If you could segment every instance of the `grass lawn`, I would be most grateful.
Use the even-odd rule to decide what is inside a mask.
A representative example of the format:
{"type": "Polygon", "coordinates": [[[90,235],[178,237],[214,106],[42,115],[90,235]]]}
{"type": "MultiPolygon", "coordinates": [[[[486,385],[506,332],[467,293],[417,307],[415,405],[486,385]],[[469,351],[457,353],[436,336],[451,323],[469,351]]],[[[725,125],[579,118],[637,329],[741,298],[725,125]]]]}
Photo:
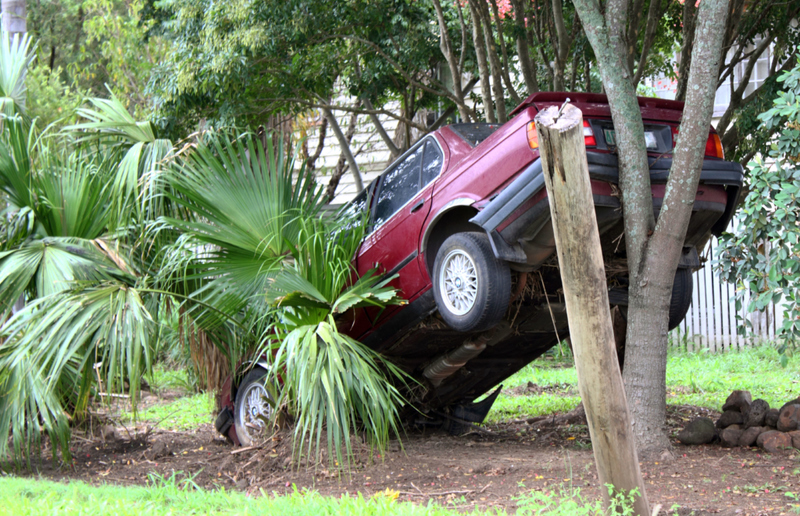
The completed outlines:
{"type": "MultiPolygon", "coordinates": [[[[501,511],[464,513],[433,504],[425,505],[395,501],[397,492],[388,491],[369,498],[346,496],[340,498],[324,497],[314,492],[296,492],[287,496],[276,496],[262,492],[253,497],[237,491],[199,489],[188,477],[179,472],[168,478],[151,475],[148,487],[91,486],[80,482],[62,483],[0,475],[0,514],[29,515],[51,514],[68,515],[178,515],[235,514],[256,515],[289,514],[293,516],[337,514],[372,515],[418,515],[505,514],[501,511]]],[[[667,373],[667,397],[670,404],[695,405],[718,410],[731,391],[737,389],[750,390],[754,400],[761,397],[776,407],[800,395],[800,356],[789,357],[787,365],[781,366],[781,357],[773,348],[761,347],[731,353],[713,354],[700,352],[690,353],[674,349],[670,351],[667,373]]],[[[570,357],[549,355],[527,366],[504,383],[505,388],[489,416],[489,421],[494,422],[570,410],[579,403],[576,372],[570,357]]],[[[189,430],[198,424],[210,422],[212,404],[209,395],[193,394],[139,412],[139,419],[160,423],[162,427],[189,430]]],[[[573,490],[543,492],[532,490],[525,498],[516,500],[519,507],[516,514],[569,515],[596,515],[601,513],[597,501],[585,500],[573,490]]],[[[157,383],[179,385],[185,381],[181,375],[161,371],[157,383]]]]}
{"type": "MultiPolygon", "coordinates": [[[[695,405],[719,411],[727,396],[734,390],[750,390],[753,399],[763,398],[773,407],[778,407],[800,395],[800,356],[789,357],[787,365],[781,366],[781,356],[774,348],[765,346],[727,353],[687,352],[671,347],[667,368],[667,403],[677,405],[695,405]]],[[[489,422],[500,422],[504,420],[542,415],[571,410],[579,404],[576,371],[570,357],[546,356],[535,361],[504,382],[504,390],[533,383],[537,389],[544,388],[542,393],[525,393],[517,395],[510,395],[504,392],[498,399],[489,415],[489,422]]]]}
{"type": "Polygon", "coordinates": [[[153,487],[92,486],[76,481],[66,484],[42,480],[8,477],[0,477],[0,513],[18,516],[63,515],[165,516],[170,515],[283,515],[302,516],[349,515],[446,516],[463,514],[434,505],[423,506],[396,502],[390,493],[367,499],[356,497],[331,498],[321,496],[313,492],[297,492],[289,496],[274,497],[269,495],[252,497],[236,491],[213,491],[197,489],[189,480],[178,480],[175,474],[170,478],[154,478],[153,487]]]}

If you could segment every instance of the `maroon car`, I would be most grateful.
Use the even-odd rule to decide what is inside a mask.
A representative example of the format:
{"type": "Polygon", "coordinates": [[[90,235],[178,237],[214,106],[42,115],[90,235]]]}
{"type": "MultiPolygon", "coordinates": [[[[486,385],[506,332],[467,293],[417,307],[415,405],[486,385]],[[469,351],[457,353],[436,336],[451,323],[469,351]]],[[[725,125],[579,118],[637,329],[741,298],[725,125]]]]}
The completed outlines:
{"type": "MultiPolygon", "coordinates": [[[[473,401],[569,335],[549,210],[533,119],[542,108],[562,104],[568,96],[583,113],[587,158],[608,280],[610,303],[627,306],[627,273],[615,133],[605,95],[543,92],[531,96],[513,111],[507,124],[454,124],[429,133],[400,157],[350,204],[349,209],[369,212],[369,229],[354,261],[360,274],[377,266],[388,275],[399,275],[394,283],[409,304],[380,311],[361,310],[339,323],[342,330],[392,360],[427,388],[411,401],[434,419],[482,421],[499,391],[477,404],[473,401]]],[[[699,186],[673,290],[668,326],[675,328],[686,315],[692,295],[691,270],[701,267],[698,254],[712,234],[722,233],[733,215],[743,180],[742,166],[724,160],[719,137],[711,128],[699,186]]],[[[639,98],[649,159],[654,207],[657,216],[663,198],[684,103],[653,98],[639,98]]],[[[247,418],[246,401],[251,382],[243,382],[237,393],[235,417],[247,418]]]]}

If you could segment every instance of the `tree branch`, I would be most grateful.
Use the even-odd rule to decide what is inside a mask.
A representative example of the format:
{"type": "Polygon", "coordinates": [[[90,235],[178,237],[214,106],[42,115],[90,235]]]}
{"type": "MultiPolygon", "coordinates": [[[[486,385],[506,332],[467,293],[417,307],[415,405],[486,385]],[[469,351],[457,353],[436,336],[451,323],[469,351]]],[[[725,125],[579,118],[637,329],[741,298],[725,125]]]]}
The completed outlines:
{"type": "MultiPolygon", "coordinates": [[[[350,142],[342,132],[340,127],[335,117],[329,108],[321,108],[324,115],[328,120],[331,128],[339,144],[341,153],[344,155],[347,162],[353,175],[357,192],[361,192],[364,188],[358,166],[352,153],[350,147],[350,142]]],[[[351,113],[351,125],[348,129],[348,132],[355,131],[355,122],[357,117],[357,113],[351,113]]],[[[351,133],[350,139],[353,138],[351,133]]]]}

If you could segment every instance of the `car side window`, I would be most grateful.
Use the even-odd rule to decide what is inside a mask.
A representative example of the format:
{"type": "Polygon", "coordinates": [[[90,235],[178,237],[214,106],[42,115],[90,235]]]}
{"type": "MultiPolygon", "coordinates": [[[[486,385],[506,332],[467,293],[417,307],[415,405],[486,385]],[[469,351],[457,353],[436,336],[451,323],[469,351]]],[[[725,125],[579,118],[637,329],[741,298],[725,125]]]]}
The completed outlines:
{"type": "Polygon", "coordinates": [[[367,222],[369,205],[368,198],[369,200],[373,185],[370,185],[361,191],[354,199],[344,206],[339,214],[340,219],[344,221],[343,230],[349,230],[367,222]]]}
{"type": "Polygon", "coordinates": [[[426,142],[422,166],[422,179],[421,183],[423,188],[435,179],[440,174],[443,163],[443,154],[439,147],[434,140],[430,139],[426,142]]]}
{"type": "Polygon", "coordinates": [[[372,227],[377,227],[387,220],[420,191],[420,164],[425,146],[421,145],[391,169],[381,178],[375,210],[372,227]]]}

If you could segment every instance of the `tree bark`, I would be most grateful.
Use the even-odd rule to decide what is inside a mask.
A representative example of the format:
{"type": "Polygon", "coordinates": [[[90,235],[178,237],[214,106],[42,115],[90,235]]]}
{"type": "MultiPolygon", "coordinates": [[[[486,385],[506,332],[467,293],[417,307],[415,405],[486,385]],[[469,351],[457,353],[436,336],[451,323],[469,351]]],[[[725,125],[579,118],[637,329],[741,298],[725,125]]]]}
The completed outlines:
{"type": "Polygon", "coordinates": [[[633,81],[636,88],[641,81],[645,69],[645,65],[656,36],[657,29],[662,17],[666,10],[668,3],[661,0],[651,0],[646,22],[645,33],[642,45],[642,50],[637,64],[633,81]]]}
{"type": "Polygon", "coordinates": [[[694,64],[687,79],[688,97],[679,141],[658,223],[654,219],[651,189],[641,115],[630,74],[625,61],[628,52],[622,42],[620,19],[628,9],[621,0],[608,4],[605,18],[593,0],[575,0],[575,4],[597,59],[617,135],[627,258],[630,278],[629,295],[629,314],[624,377],[639,450],[645,454],[658,453],[671,447],[663,428],[666,410],[666,383],[667,316],[672,284],[699,178],[699,164],[696,171],[693,163],[701,163],[709,128],[728,4],[726,0],[704,0],[701,4],[699,25],[691,58],[694,64]]]}
{"type": "MultiPolygon", "coordinates": [[[[336,190],[342,177],[350,165],[350,160],[355,161],[351,148],[351,144],[356,130],[357,122],[357,113],[352,113],[350,117],[349,124],[344,138],[346,145],[340,144],[341,150],[339,158],[326,188],[325,198],[327,203],[332,202],[335,196],[336,190]]],[[[356,186],[359,192],[363,189],[363,186],[359,187],[358,184],[356,186]]]]}
{"type": "Polygon", "coordinates": [[[722,42],[728,9],[728,0],[705,0],[700,4],[691,67],[687,83],[686,107],[682,119],[665,195],[656,226],[651,238],[646,238],[646,257],[639,270],[631,270],[629,301],[628,343],[625,356],[625,383],[629,394],[628,401],[636,423],[635,430],[639,444],[654,446],[651,451],[660,451],[661,444],[651,436],[656,433],[662,435],[666,412],[667,318],[674,276],[680,256],[698,186],[703,157],[713,111],[716,83],[722,51],[722,42]]]}
{"type": "Polygon", "coordinates": [[[616,354],[602,251],[593,200],[583,135],[583,119],[579,109],[567,104],[562,114],[557,107],[550,107],[536,115],[536,128],[539,138],[543,169],[556,245],[578,378],[579,389],[586,413],[600,485],[612,485],[613,493],[603,490],[603,500],[606,511],[610,509],[611,494],[627,494],[637,488],[640,495],[635,498],[633,510],[638,516],[650,515],[644,482],[641,476],[625,393],[616,354]]]}
{"type": "MultiPolygon", "coordinates": [[[[382,140],[387,146],[393,158],[398,157],[401,153],[400,149],[396,146],[376,114],[370,113],[369,117],[382,140]]],[[[363,102],[367,109],[374,111],[374,107],[369,99],[364,98],[363,102]]]]}
{"type": "Polygon", "coordinates": [[[523,76],[526,86],[528,95],[539,91],[535,62],[531,57],[530,52],[530,47],[528,43],[528,30],[525,25],[525,12],[524,5],[522,0],[511,0],[515,15],[516,43],[517,51],[523,76]]]}
{"type": "Polygon", "coordinates": [[[503,27],[499,10],[496,0],[491,0],[492,13],[494,17],[501,51],[502,61],[502,73],[503,79],[506,85],[506,89],[509,93],[516,104],[520,104],[521,100],[511,80],[509,73],[509,60],[504,37],[503,27]]]}

